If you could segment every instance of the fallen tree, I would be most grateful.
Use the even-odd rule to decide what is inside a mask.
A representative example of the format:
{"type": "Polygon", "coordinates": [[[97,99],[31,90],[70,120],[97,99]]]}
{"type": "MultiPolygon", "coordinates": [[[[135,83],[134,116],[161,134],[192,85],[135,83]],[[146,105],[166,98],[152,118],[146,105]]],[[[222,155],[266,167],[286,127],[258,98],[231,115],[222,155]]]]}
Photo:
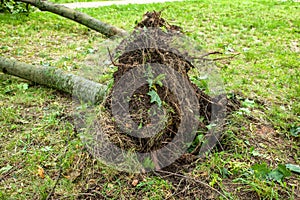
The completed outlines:
{"type": "Polygon", "coordinates": [[[38,8],[42,11],[48,11],[66,18],[70,19],[101,33],[106,36],[109,37],[116,35],[124,36],[128,33],[124,30],[106,23],[100,21],[84,13],[74,10],[62,5],[56,4],[53,3],[48,1],[34,0],[17,0],[20,2],[27,3],[34,6],[38,8]]]}
{"type": "MultiPolygon", "coordinates": [[[[86,102],[90,102],[96,105],[102,102],[103,111],[94,116],[92,122],[88,113],[80,113],[83,117],[75,124],[76,128],[87,130],[86,137],[82,138],[88,149],[95,156],[102,159],[105,163],[115,164],[116,159],[124,171],[123,163],[129,167],[125,170],[136,171],[136,161],[142,165],[140,170],[162,169],[170,165],[170,168],[179,168],[183,165],[192,163],[204,155],[220,142],[226,113],[234,110],[239,105],[227,104],[227,96],[223,94],[208,95],[190,80],[188,72],[197,67],[211,67],[206,61],[220,60],[225,58],[210,59],[205,57],[211,54],[219,54],[219,52],[206,53],[199,56],[197,51],[193,52],[191,49],[181,48],[188,44],[191,48],[191,43],[185,43],[181,28],[175,25],[170,25],[165,19],[161,18],[161,12],[152,11],[145,14],[142,21],[138,23],[130,36],[122,40],[114,51],[116,58],[108,51],[112,64],[118,68],[114,75],[114,84],[106,99],[106,86],[100,84],[72,74],[68,74],[57,68],[39,66],[35,66],[9,59],[0,56],[0,72],[12,75],[68,93],[86,102]],[[157,106],[157,110],[153,110],[152,106],[157,106]],[[146,135],[149,133],[158,133],[154,135],[146,135]],[[156,125],[163,125],[157,129],[156,125]]],[[[21,0],[27,2],[34,0],[21,0]]]]}
{"type": "Polygon", "coordinates": [[[95,104],[102,102],[104,98],[106,90],[106,86],[72,74],[68,74],[61,70],[53,67],[36,66],[28,64],[14,60],[8,59],[0,56],[0,71],[7,74],[15,76],[43,85],[65,92],[74,96],[83,101],[88,102],[95,104]]]}

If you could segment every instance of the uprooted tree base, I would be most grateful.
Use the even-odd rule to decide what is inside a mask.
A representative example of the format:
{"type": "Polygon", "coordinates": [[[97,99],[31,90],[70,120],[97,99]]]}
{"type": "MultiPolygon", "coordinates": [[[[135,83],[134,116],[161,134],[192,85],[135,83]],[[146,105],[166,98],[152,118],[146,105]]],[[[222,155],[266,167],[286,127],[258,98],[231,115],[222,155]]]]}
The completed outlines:
{"type": "MultiPolygon", "coordinates": [[[[172,69],[177,73],[168,74],[168,79],[173,79],[173,82],[178,82],[178,74],[188,81],[197,99],[199,106],[197,112],[202,120],[198,120],[197,123],[199,133],[204,133],[208,132],[207,126],[211,123],[212,117],[217,118],[221,118],[226,110],[230,112],[236,106],[231,103],[226,105],[223,100],[227,101],[226,96],[222,95],[211,97],[205,93],[190,81],[188,72],[195,67],[194,62],[198,65],[209,66],[204,56],[198,56],[197,60],[187,51],[178,49],[178,38],[182,38],[181,28],[175,25],[171,25],[161,17],[161,12],[153,12],[147,12],[141,22],[137,24],[132,34],[121,42],[114,52],[115,57],[111,55],[112,63],[119,68],[114,74],[114,85],[109,96],[104,105],[106,110],[99,119],[103,133],[107,135],[112,143],[122,149],[127,150],[133,150],[140,153],[151,152],[160,149],[169,143],[176,135],[182,123],[189,123],[190,118],[183,120],[184,115],[181,106],[183,104],[188,105],[194,103],[188,100],[183,100],[177,97],[187,95],[185,90],[175,89],[176,83],[172,87],[164,85],[165,75],[151,74],[151,70],[157,66],[159,67],[164,66],[172,69]],[[158,133],[150,137],[135,137],[129,134],[125,129],[141,129],[155,123],[159,123],[163,121],[164,126],[158,133]],[[120,104],[120,100],[129,103],[128,113],[124,108],[115,105],[120,104]],[[137,89],[127,97],[127,89],[134,87],[137,89]],[[123,119],[123,129],[118,125],[116,118],[123,119]],[[160,108],[161,112],[152,111],[153,106],[160,108]],[[128,74],[133,73],[134,70],[135,75],[125,78],[128,74]],[[113,96],[117,96],[118,101],[113,102],[113,96]],[[137,126],[133,127],[130,121],[133,121],[137,126]],[[121,99],[124,95],[128,99],[121,99]],[[148,84],[139,84],[144,81],[148,84]],[[120,109],[112,111],[116,107],[120,109]],[[154,121],[157,117],[160,121],[154,121]],[[121,82],[121,87],[117,84],[121,82]]],[[[202,143],[194,141],[188,150],[176,162],[169,166],[169,170],[177,166],[181,166],[192,162],[199,158],[199,153],[202,143]]],[[[216,138],[202,150],[210,150],[218,140],[221,135],[216,135],[216,138]]],[[[112,156],[111,160],[115,159],[108,148],[107,156],[112,156]]],[[[185,127],[185,132],[191,131],[191,127],[185,127]]],[[[175,143],[180,150],[180,145],[187,145],[180,143],[175,143]]],[[[154,163],[156,168],[160,167],[159,163],[154,163]]],[[[167,154],[165,159],[170,159],[169,154],[167,154]]],[[[138,158],[141,161],[145,158],[138,158]]],[[[156,130],[149,129],[151,132],[156,130]]]]}

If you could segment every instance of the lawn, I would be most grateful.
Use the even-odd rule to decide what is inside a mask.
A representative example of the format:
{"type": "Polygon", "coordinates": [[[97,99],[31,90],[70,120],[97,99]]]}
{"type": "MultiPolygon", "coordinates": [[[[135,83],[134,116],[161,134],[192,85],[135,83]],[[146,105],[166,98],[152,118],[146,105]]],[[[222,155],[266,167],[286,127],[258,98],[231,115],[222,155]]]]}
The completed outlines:
{"type": "MultiPolygon", "coordinates": [[[[220,51],[225,55],[239,53],[234,58],[217,62],[218,71],[223,80],[228,97],[234,95],[241,101],[242,107],[230,115],[226,121],[226,127],[221,144],[203,159],[199,159],[191,169],[179,175],[164,175],[156,173],[134,174],[117,171],[102,164],[92,157],[85,148],[73,124],[72,115],[74,107],[71,96],[0,72],[0,199],[46,199],[49,194],[53,194],[52,199],[105,199],[179,199],[300,199],[300,175],[295,168],[300,165],[300,69],[300,3],[291,1],[209,0],[158,4],[113,6],[80,10],[98,19],[129,31],[133,30],[136,22],[141,20],[144,13],[148,11],[165,9],[163,15],[170,23],[181,26],[185,31],[187,36],[196,41],[196,45],[207,51],[220,51]]],[[[0,14],[0,56],[16,59],[31,64],[57,67],[69,72],[81,74],[83,65],[102,52],[104,46],[113,44],[100,34],[74,22],[47,12],[33,12],[28,15],[22,14],[0,14]]],[[[111,83],[112,71],[104,71],[100,67],[100,82],[106,84],[111,83]]]]}

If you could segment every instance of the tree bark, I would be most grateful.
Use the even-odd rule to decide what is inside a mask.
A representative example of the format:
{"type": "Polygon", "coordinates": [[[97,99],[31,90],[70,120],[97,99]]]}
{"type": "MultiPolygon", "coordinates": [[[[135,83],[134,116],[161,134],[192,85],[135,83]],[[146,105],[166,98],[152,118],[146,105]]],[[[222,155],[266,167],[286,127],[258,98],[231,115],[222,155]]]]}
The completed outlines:
{"type": "Polygon", "coordinates": [[[106,86],[72,74],[68,74],[59,69],[52,67],[35,66],[28,64],[5,58],[0,56],[0,72],[16,76],[27,80],[59,90],[70,94],[74,97],[82,101],[87,102],[94,104],[101,103],[104,99],[107,87],[106,86]]]}
{"type": "Polygon", "coordinates": [[[96,31],[101,33],[106,36],[109,37],[116,35],[124,36],[128,33],[124,30],[100,21],[86,14],[69,8],[65,6],[46,1],[40,0],[16,0],[18,1],[30,4],[38,8],[42,11],[48,11],[64,17],[70,19],[88,27],[96,31]]]}

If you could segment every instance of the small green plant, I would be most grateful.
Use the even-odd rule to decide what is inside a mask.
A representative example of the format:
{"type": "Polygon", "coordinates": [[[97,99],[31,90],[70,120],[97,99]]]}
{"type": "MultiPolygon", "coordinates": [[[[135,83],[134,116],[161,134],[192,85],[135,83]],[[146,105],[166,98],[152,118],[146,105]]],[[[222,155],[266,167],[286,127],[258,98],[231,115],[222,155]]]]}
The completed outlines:
{"type": "Polygon", "coordinates": [[[151,98],[150,101],[152,103],[156,102],[159,107],[161,107],[162,103],[162,102],[157,92],[157,85],[161,87],[163,86],[162,80],[166,79],[165,78],[165,74],[161,74],[154,78],[154,76],[151,70],[151,66],[148,66],[147,71],[145,76],[147,77],[147,81],[149,86],[149,92],[147,93],[150,97],[151,98]]]}
{"type": "Polygon", "coordinates": [[[285,165],[281,164],[279,164],[277,168],[272,170],[272,169],[268,167],[266,163],[261,163],[263,164],[255,164],[251,167],[251,171],[254,175],[257,179],[258,178],[269,181],[275,181],[279,182],[283,181],[283,179],[290,176],[291,174],[291,172],[287,169],[285,165]]]}
{"type": "Polygon", "coordinates": [[[189,145],[189,147],[187,151],[191,153],[192,152],[194,151],[192,150],[196,150],[194,149],[200,146],[203,141],[204,137],[204,133],[203,135],[200,131],[200,133],[198,133],[196,137],[193,141],[191,145],[189,145]]]}
{"type": "Polygon", "coordinates": [[[141,182],[137,184],[136,188],[140,191],[144,193],[146,195],[142,198],[145,199],[163,199],[167,197],[167,195],[171,195],[166,193],[170,188],[171,190],[171,185],[165,180],[161,178],[155,177],[148,177],[141,182]]]}
{"type": "Polygon", "coordinates": [[[146,168],[151,169],[155,169],[155,165],[152,160],[148,157],[146,157],[143,162],[143,166],[146,168]]]}
{"type": "Polygon", "coordinates": [[[151,98],[150,103],[152,103],[156,102],[159,107],[161,107],[162,103],[162,102],[158,94],[155,90],[151,90],[147,93],[151,98]]]}
{"type": "Polygon", "coordinates": [[[0,12],[9,12],[13,14],[20,13],[26,13],[30,12],[31,9],[29,4],[24,3],[15,1],[13,0],[1,0],[0,7],[0,12]]]}
{"type": "Polygon", "coordinates": [[[190,80],[200,89],[208,93],[209,92],[208,81],[208,76],[204,75],[206,76],[201,76],[194,73],[193,75],[190,75],[190,80]]]}
{"type": "Polygon", "coordinates": [[[293,126],[290,130],[290,135],[294,137],[300,137],[300,126],[293,126]]]}

